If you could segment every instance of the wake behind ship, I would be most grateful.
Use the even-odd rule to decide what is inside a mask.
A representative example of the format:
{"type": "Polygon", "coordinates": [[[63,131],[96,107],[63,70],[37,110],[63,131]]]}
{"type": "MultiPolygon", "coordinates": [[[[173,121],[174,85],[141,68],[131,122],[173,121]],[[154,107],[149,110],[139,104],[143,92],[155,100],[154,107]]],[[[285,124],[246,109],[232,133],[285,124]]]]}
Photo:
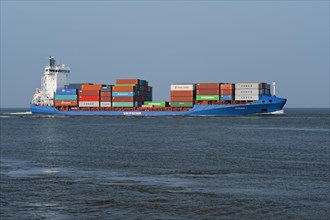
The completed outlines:
{"type": "Polygon", "coordinates": [[[206,83],[202,82],[196,83],[174,84],[170,86],[170,101],[153,101],[152,96],[153,89],[147,80],[137,79],[117,79],[114,85],[105,84],[83,83],[75,83],[67,84],[67,77],[70,72],[70,68],[64,65],[56,65],[55,57],[49,57],[49,65],[45,67],[43,76],[41,82],[41,89],[36,89],[31,105],[31,112],[34,114],[79,115],[98,115],[121,116],[236,116],[245,115],[282,113],[287,99],[275,97],[275,83],[272,84],[272,93],[270,84],[263,82],[222,83],[218,82],[206,83]]]}

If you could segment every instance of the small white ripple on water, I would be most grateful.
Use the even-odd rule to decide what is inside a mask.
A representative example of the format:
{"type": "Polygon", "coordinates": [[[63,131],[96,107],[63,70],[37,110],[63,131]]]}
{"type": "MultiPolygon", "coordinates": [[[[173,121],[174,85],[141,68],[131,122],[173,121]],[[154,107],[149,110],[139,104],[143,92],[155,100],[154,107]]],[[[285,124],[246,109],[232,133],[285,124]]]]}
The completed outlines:
{"type": "Polygon", "coordinates": [[[7,113],[10,115],[30,115],[33,113],[30,111],[26,111],[28,112],[17,112],[7,113]]]}
{"type": "Polygon", "coordinates": [[[36,167],[33,167],[29,168],[21,168],[14,170],[8,171],[7,175],[13,177],[31,177],[35,176],[51,174],[60,172],[61,171],[57,168],[44,168],[36,167]]]}

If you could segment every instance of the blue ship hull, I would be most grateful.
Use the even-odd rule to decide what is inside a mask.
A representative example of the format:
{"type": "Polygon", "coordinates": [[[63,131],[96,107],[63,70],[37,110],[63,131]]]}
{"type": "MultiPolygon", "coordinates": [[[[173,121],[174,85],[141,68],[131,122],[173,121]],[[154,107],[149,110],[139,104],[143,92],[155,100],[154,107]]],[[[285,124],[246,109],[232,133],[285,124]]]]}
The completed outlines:
{"type": "Polygon", "coordinates": [[[194,105],[190,110],[186,111],[149,111],[147,110],[141,111],[87,111],[77,110],[61,111],[51,106],[39,106],[31,104],[31,110],[32,114],[60,115],[88,115],[111,116],[232,116],[251,115],[265,113],[271,113],[276,112],[282,110],[286,102],[286,99],[275,97],[277,96],[262,96],[259,100],[246,104],[230,104],[208,105],[194,105]]]}

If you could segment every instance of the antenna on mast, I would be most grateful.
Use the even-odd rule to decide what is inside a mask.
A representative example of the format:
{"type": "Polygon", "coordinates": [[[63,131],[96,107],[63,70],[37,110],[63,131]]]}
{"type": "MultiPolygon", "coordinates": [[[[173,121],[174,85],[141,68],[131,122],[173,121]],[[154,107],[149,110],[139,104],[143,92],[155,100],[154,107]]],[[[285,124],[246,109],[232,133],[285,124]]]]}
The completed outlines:
{"type": "Polygon", "coordinates": [[[56,63],[55,58],[53,56],[49,56],[49,66],[51,67],[55,67],[56,63]]]}

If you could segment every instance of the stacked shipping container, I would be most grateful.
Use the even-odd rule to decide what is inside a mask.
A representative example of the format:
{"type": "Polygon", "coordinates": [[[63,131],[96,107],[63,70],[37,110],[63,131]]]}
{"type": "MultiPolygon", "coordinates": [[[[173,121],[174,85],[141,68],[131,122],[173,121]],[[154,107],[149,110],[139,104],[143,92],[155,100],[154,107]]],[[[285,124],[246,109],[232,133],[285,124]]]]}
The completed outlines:
{"type": "Polygon", "coordinates": [[[116,84],[112,89],[112,106],[115,107],[137,107],[141,106],[143,101],[151,101],[152,99],[152,89],[149,85],[148,87],[148,83],[146,80],[134,79],[118,79],[117,81],[116,79],[116,84]]]}
{"type": "Polygon", "coordinates": [[[195,84],[178,84],[174,85],[171,85],[170,90],[170,98],[171,106],[174,107],[192,107],[194,103],[195,89],[195,84]]]}
{"type": "Polygon", "coordinates": [[[267,83],[259,82],[253,82],[251,83],[236,83],[235,86],[235,100],[240,101],[250,101],[259,100],[260,95],[269,94],[270,94],[270,87],[267,83]]]}
{"type": "Polygon", "coordinates": [[[58,89],[55,91],[54,102],[54,106],[67,106],[65,107],[77,106],[77,90],[75,89],[58,89]]]}
{"type": "MultiPolygon", "coordinates": [[[[64,89],[58,89],[55,91],[54,102],[54,106],[59,107],[141,107],[143,102],[145,107],[168,107],[169,103],[165,101],[163,102],[152,102],[152,87],[148,86],[148,82],[146,80],[134,79],[118,79],[115,86],[98,84],[83,84],[77,83],[66,85],[65,84],[64,89]]],[[[209,83],[187,84],[177,84],[171,85],[170,92],[170,102],[172,107],[192,107],[195,101],[211,101],[226,100],[230,101],[234,100],[239,101],[250,101],[259,100],[260,96],[270,94],[270,85],[262,82],[254,82],[250,83],[238,83],[234,84],[230,83],[209,83]]]]}
{"type": "Polygon", "coordinates": [[[112,86],[110,85],[102,85],[100,92],[100,107],[111,107],[112,105],[112,86]]]}
{"type": "Polygon", "coordinates": [[[215,101],[219,100],[220,96],[219,89],[219,83],[200,83],[196,84],[196,100],[199,101],[205,101],[203,100],[212,101],[210,100],[215,101]]]}
{"type": "Polygon", "coordinates": [[[102,86],[101,84],[83,84],[82,83],[81,88],[79,91],[79,99],[78,106],[81,107],[99,107],[100,105],[100,90],[102,86]]]}
{"type": "Polygon", "coordinates": [[[221,83],[220,86],[220,99],[223,100],[228,100],[226,101],[233,100],[234,98],[234,94],[235,88],[234,84],[230,83],[221,83]]]}

